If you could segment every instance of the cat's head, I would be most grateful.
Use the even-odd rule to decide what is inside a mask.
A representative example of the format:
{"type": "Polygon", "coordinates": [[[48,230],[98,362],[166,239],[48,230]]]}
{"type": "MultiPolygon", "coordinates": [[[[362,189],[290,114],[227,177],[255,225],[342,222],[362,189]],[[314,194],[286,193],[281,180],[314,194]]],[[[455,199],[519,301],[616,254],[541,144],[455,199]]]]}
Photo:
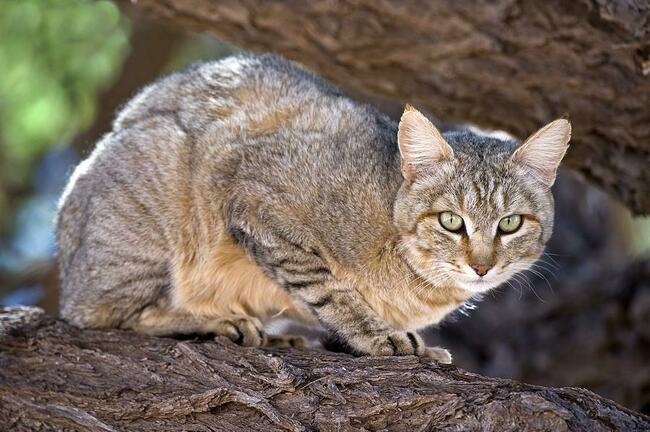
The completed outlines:
{"type": "Polygon", "coordinates": [[[571,131],[570,123],[562,119],[553,121],[532,135],[521,145],[512,140],[503,140],[467,132],[453,132],[442,135],[424,115],[407,105],[399,126],[398,137],[404,182],[395,202],[394,221],[399,233],[401,251],[414,271],[434,285],[451,285],[473,292],[482,292],[497,286],[529,267],[537,260],[552,232],[553,218],[553,199],[550,189],[555,179],[557,168],[567,149],[571,131]]]}

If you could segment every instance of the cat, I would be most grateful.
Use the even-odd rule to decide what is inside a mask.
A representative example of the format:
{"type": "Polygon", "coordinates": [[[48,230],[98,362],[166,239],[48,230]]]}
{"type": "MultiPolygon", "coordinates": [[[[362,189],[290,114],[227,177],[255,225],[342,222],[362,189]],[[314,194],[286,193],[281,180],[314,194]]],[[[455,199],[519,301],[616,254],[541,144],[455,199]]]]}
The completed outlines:
{"type": "Polygon", "coordinates": [[[111,131],[100,140],[92,154],[76,168],[60,200],[56,229],[62,285],[61,316],[79,328],[124,328],[155,335],[197,333],[223,335],[244,346],[305,346],[299,336],[267,334],[263,325],[277,316],[321,325],[333,339],[355,355],[416,355],[450,363],[452,355],[442,347],[426,347],[417,330],[436,323],[471,299],[503,283],[536,261],[553,231],[553,199],[550,189],[570,139],[571,125],[564,118],[549,123],[521,144],[464,131],[441,134],[423,114],[408,105],[398,124],[371,107],[351,100],[336,88],[297,65],[273,55],[239,55],[177,72],[143,89],[118,113],[111,131]]]}

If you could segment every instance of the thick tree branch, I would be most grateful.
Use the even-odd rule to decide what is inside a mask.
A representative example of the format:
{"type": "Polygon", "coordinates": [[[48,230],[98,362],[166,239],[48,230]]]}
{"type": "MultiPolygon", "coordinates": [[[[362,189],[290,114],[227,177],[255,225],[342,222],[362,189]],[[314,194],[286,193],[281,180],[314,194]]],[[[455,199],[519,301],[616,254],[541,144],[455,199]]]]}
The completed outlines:
{"type": "Polygon", "coordinates": [[[585,390],[569,388],[553,389],[475,375],[453,367],[421,362],[415,357],[387,358],[375,357],[355,358],[347,355],[310,350],[288,350],[276,351],[238,347],[228,341],[184,341],[150,337],[124,331],[82,331],[54,319],[41,317],[31,309],[0,309],[0,395],[0,430],[80,430],[103,431],[128,430],[265,430],[304,431],[418,430],[491,431],[518,430],[553,431],[649,430],[650,418],[630,411],[585,390]]]}
{"type": "Polygon", "coordinates": [[[596,0],[568,1],[501,0],[486,2],[463,0],[408,1],[398,0],[349,0],[309,2],[274,0],[213,1],[209,0],[139,0],[136,5],[187,28],[210,32],[221,39],[251,50],[277,52],[302,63],[343,87],[373,96],[384,96],[426,108],[444,120],[473,122],[484,127],[504,129],[522,138],[548,121],[561,116],[569,116],[573,123],[574,137],[566,163],[622,201],[636,213],[650,213],[650,3],[646,0],[596,0]]]}

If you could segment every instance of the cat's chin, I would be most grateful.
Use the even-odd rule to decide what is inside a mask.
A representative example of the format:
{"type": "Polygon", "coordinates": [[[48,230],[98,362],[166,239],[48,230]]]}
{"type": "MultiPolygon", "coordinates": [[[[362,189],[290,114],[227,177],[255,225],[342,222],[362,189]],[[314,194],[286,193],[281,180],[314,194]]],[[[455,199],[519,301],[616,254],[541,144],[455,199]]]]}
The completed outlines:
{"type": "Polygon", "coordinates": [[[455,280],[457,287],[469,292],[476,293],[481,293],[497,287],[497,286],[501,284],[497,281],[492,281],[486,280],[478,279],[473,281],[469,281],[455,280]]]}

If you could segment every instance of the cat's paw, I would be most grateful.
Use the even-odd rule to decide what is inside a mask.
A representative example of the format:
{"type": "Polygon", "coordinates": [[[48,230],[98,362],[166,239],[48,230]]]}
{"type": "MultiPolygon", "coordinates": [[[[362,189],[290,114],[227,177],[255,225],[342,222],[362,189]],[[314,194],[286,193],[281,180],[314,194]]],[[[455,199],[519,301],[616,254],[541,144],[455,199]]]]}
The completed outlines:
{"type": "Polygon", "coordinates": [[[267,340],[266,347],[281,348],[289,348],[289,347],[301,349],[307,348],[309,345],[307,339],[301,336],[291,335],[268,335],[267,340]]]}
{"type": "Polygon", "coordinates": [[[383,335],[372,338],[368,354],[372,355],[385,356],[395,355],[399,356],[408,355],[422,355],[425,351],[426,347],[422,339],[417,333],[408,331],[394,331],[383,335]]]}
{"type": "Polygon", "coordinates": [[[427,359],[432,359],[444,364],[452,364],[452,357],[451,353],[447,350],[441,347],[426,347],[421,357],[427,359]]]}
{"type": "Polygon", "coordinates": [[[266,345],[268,339],[261,322],[257,318],[241,315],[235,315],[227,317],[221,318],[210,322],[209,331],[219,336],[223,336],[227,337],[234,342],[240,345],[250,347],[258,347],[266,345]]]}

